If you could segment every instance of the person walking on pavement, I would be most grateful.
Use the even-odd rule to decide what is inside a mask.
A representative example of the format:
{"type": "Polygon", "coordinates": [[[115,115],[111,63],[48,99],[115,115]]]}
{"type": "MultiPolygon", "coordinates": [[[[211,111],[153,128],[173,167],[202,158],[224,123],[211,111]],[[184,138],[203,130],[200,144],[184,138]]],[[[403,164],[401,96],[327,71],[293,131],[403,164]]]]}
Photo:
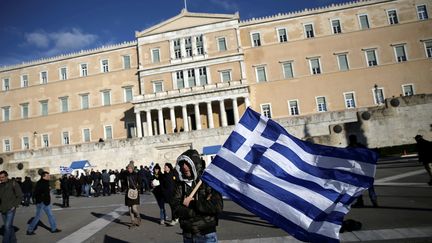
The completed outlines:
{"type": "Polygon", "coordinates": [[[8,173],[4,170],[0,172],[0,209],[4,225],[4,230],[2,243],[16,243],[17,241],[13,224],[14,217],[15,215],[16,209],[20,204],[23,198],[21,189],[19,185],[13,180],[8,180],[8,173]]]}
{"type": "Polygon", "coordinates": [[[162,188],[163,174],[162,174],[160,165],[157,163],[153,168],[153,177],[151,185],[153,189],[153,193],[157,202],[158,206],[160,210],[160,225],[164,225],[166,220],[166,216],[165,203],[164,196],[162,188]]]}
{"type": "Polygon", "coordinates": [[[171,209],[171,220],[168,224],[168,225],[173,226],[178,223],[178,217],[173,213],[173,209],[170,203],[174,192],[175,184],[176,177],[174,172],[175,172],[171,163],[165,163],[164,168],[164,173],[162,177],[161,182],[162,192],[164,200],[164,203],[168,203],[171,209]]]}
{"type": "Polygon", "coordinates": [[[127,168],[125,176],[126,185],[125,201],[125,205],[129,207],[129,212],[131,219],[131,224],[130,228],[134,227],[135,226],[139,226],[141,222],[141,218],[138,207],[140,204],[140,198],[139,194],[140,182],[138,175],[134,170],[135,169],[133,161],[129,161],[131,162],[127,165],[127,168]]]}
{"type": "Polygon", "coordinates": [[[428,185],[432,187],[432,142],[424,139],[422,135],[416,135],[415,137],[416,145],[418,153],[418,159],[421,164],[422,162],[424,166],[429,175],[429,180],[428,185]]]}
{"type": "Polygon", "coordinates": [[[30,177],[26,176],[24,181],[22,185],[23,201],[23,206],[27,207],[30,205],[30,201],[32,197],[33,186],[33,182],[31,181],[30,177]]]}
{"type": "Polygon", "coordinates": [[[51,202],[50,187],[49,183],[50,179],[50,175],[48,171],[41,172],[41,178],[36,184],[34,194],[36,201],[36,214],[35,216],[28,226],[27,231],[27,235],[35,235],[34,231],[36,227],[40,220],[42,209],[46,214],[50,224],[51,229],[51,233],[57,233],[62,231],[57,228],[56,221],[52,213],[51,206],[51,202]]]}
{"type": "MultiPolygon", "coordinates": [[[[363,148],[367,149],[367,147],[357,141],[357,136],[355,135],[350,135],[349,138],[349,143],[347,147],[348,148],[363,148]]],[[[373,207],[378,207],[377,196],[374,187],[374,185],[372,185],[372,186],[368,188],[369,197],[372,203],[373,207]]],[[[357,199],[357,200],[352,206],[353,208],[357,208],[364,207],[363,195],[360,195],[357,199]]]]}
{"type": "Polygon", "coordinates": [[[67,176],[67,174],[64,174],[61,179],[60,181],[61,183],[62,203],[62,207],[65,208],[65,207],[69,207],[69,201],[70,193],[69,189],[71,181],[70,180],[67,176]]]}
{"type": "Polygon", "coordinates": [[[201,176],[204,169],[204,165],[200,159],[198,151],[190,149],[185,152],[178,157],[175,168],[178,173],[178,182],[175,187],[171,203],[174,210],[174,214],[179,216],[180,227],[183,229],[183,243],[202,242],[217,242],[216,226],[218,225],[218,214],[222,212],[223,208],[223,202],[221,194],[203,182],[193,197],[189,196],[194,188],[199,182],[201,176]]]}

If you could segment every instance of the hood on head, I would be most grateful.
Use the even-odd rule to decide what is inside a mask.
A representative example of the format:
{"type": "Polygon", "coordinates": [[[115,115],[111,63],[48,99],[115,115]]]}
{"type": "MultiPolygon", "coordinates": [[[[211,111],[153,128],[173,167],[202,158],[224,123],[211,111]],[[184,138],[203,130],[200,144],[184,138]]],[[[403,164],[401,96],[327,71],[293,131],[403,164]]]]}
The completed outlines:
{"type": "Polygon", "coordinates": [[[194,181],[200,176],[201,176],[203,169],[201,160],[198,151],[191,149],[189,149],[180,155],[177,159],[175,168],[179,176],[179,180],[185,182],[190,181],[194,181]],[[188,163],[191,169],[192,178],[190,179],[184,178],[183,174],[181,170],[181,164],[184,163],[188,163]]]}

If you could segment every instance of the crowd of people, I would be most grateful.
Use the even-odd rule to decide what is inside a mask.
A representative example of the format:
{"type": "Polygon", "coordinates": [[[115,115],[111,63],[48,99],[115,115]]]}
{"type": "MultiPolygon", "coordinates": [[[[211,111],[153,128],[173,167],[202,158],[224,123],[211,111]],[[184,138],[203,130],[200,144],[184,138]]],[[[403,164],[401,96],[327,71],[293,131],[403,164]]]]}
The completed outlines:
{"type": "Polygon", "coordinates": [[[54,180],[54,188],[50,187],[51,175],[46,171],[40,172],[40,179],[36,183],[32,182],[30,177],[25,177],[24,181],[20,178],[9,179],[6,171],[0,171],[0,190],[1,194],[0,207],[4,223],[4,233],[3,242],[17,242],[13,226],[13,220],[16,209],[19,205],[27,207],[35,203],[36,212],[34,217],[30,220],[26,230],[27,235],[34,235],[36,227],[40,220],[42,212],[46,212],[52,233],[62,232],[57,226],[56,221],[51,209],[51,189],[54,189],[56,194],[62,196],[62,207],[70,207],[69,199],[70,195],[78,197],[97,197],[120,193],[124,194],[125,204],[129,208],[130,220],[130,229],[141,225],[141,217],[139,212],[140,194],[153,193],[160,211],[160,224],[172,226],[178,223],[183,230],[183,242],[194,242],[198,239],[213,242],[217,241],[216,233],[217,215],[222,212],[223,202],[221,195],[204,183],[194,195],[190,195],[193,188],[199,183],[205,164],[196,150],[188,150],[177,159],[175,169],[171,163],[164,163],[163,168],[157,163],[151,168],[144,166],[136,167],[133,160],[123,170],[94,170],[84,173],[78,173],[66,174],[54,180]],[[166,206],[170,207],[171,215],[167,214],[166,206]]]}

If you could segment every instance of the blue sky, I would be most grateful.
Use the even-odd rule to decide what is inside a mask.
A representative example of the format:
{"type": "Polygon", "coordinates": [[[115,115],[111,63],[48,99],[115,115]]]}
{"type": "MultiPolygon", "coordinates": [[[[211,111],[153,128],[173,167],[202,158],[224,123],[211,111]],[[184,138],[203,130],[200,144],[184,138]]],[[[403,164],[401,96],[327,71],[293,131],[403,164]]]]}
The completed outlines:
{"type": "MultiPolygon", "coordinates": [[[[89,49],[100,46],[134,40],[135,31],[140,31],[179,14],[184,5],[184,0],[0,0],[0,66],[16,64],[41,58],[59,55],[81,50],[89,49]]],[[[246,19],[300,10],[313,7],[328,5],[334,3],[347,2],[347,0],[187,0],[187,7],[189,12],[224,13],[232,14],[239,10],[241,19],[246,19]]]]}

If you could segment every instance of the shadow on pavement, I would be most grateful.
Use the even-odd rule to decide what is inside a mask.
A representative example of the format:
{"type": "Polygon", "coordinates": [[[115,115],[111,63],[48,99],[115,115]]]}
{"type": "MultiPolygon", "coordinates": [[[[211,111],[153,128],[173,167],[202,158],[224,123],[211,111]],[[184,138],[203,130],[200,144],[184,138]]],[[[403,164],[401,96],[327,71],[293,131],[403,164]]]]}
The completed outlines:
{"type": "Polygon", "coordinates": [[[237,212],[224,211],[220,214],[219,219],[224,220],[228,220],[237,222],[242,223],[272,228],[278,228],[266,222],[260,220],[250,219],[252,218],[256,218],[257,216],[250,214],[239,213],[237,212]]]}
{"type": "Polygon", "coordinates": [[[127,243],[127,241],[125,241],[111,237],[112,236],[105,235],[103,242],[106,243],[127,243]]]}
{"type": "MultiPolygon", "coordinates": [[[[39,221],[34,230],[35,232],[39,226],[49,231],[51,231],[51,228],[43,223],[42,220],[39,220],[39,221]]],[[[27,225],[31,223],[34,218],[33,216],[32,218],[31,218],[27,221],[27,225]]]]}
{"type": "Polygon", "coordinates": [[[380,205],[379,207],[367,206],[365,206],[357,208],[356,209],[366,208],[383,209],[391,209],[402,210],[419,211],[432,211],[432,208],[416,208],[406,207],[388,206],[382,206],[380,205]]]}
{"type": "MultiPolygon", "coordinates": [[[[4,224],[0,229],[0,235],[2,235],[3,237],[4,233],[4,224]]],[[[17,232],[21,229],[15,226],[13,226],[15,232],[17,232]]]]}
{"type": "Polygon", "coordinates": [[[157,224],[159,224],[160,220],[159,218],[152,217],[147,215],[141,214],[140,213],[140,217],[143,219],[141,220],[145,220],[156,223],[157,224]]]}

